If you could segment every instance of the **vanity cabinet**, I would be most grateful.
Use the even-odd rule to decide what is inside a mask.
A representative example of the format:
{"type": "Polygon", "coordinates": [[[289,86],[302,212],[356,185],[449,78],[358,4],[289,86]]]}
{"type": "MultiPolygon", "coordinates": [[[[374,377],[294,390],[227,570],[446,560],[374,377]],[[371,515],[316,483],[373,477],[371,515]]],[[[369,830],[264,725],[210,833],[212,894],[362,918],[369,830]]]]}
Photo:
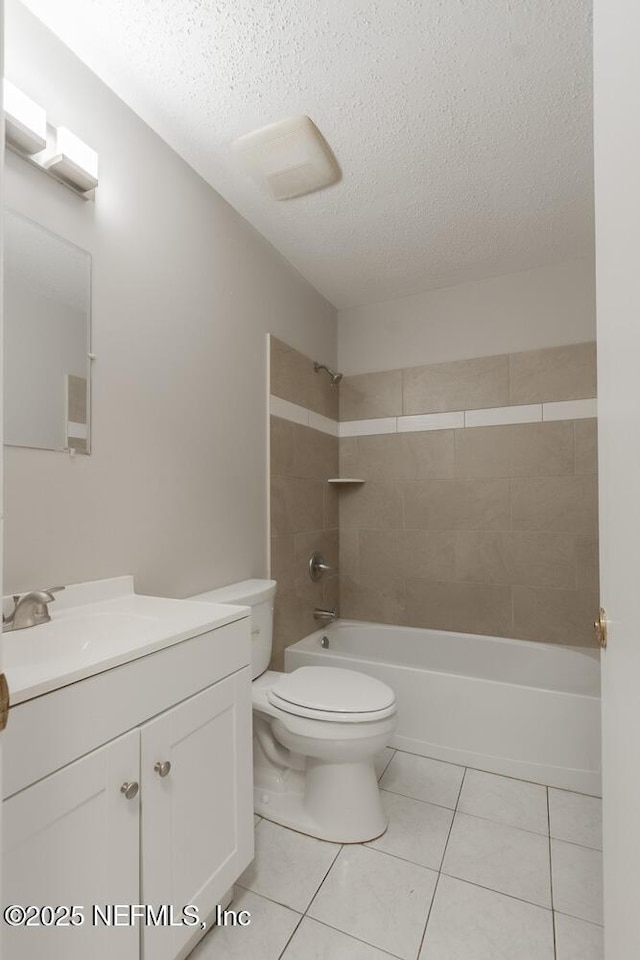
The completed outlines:
{"type": "Polygon", "coordinates": [[[12,960],[88,960],[104,960],[115,955],[124,960],[137,960],[139,932],[132,928],[107,929],[92,927],[89,904],[136,902],[138,898],[140,811],[139,796],[128,803],[120,792],[121,783],[135,776],[139,766],[139,732],[132,731],[44,779],[3,803],[3,904],[82,906],[85,919],[82,926],[3,926],[3,955],[12,960]]]}
{"type": "Polygon", "coordinates": [[[82,906],[84,924],[76,927],[4,927],[3,949],[10,960],[112,960],[182,960],[202,934],[199,926],[148,925],[108,927],[93,925],[93,905],[126,904],[172,905],[176,921],[185,905],[196,905],[201,920],[206,922],[253,856],[253,812],[251,742],[251,677],[249,664],[249,628],[247,618],[13,708],[6,734],[9,783],[21,788],[5,799],[3,809],[3,903],[82,906]],[[85,753],[86,729],[90,726],[116,735],[85,753]],[[53,745],[33,758],[23,757],[37,731],[53,745]],[[79,696],[92,710],[84,719],[76,714],[79,696]],[[52,754],[59,765],[72,754],[77,758],[50,773],[52,754]]]}
{"type": "MultiPolygon", "coordinates": [[[[253,857],[253,834],[246,831],[247,822],[253,823],[252,770],[245,760],[251,749],[251,710],[247,711],[238,684],[240,679],[243,688],[249,677],[230,677],[161,715],[143,727],[141,733],[141,790],[143,802],[141,859],[142,875],[142,903],[173,904],[179,910],[186,904],[197,905],[201,919],[205,920],[253,857]]],[[[193,936],[194,927],[162,927],[146,926],[143,930],[143,960],[173,960],[193,936]]]]}

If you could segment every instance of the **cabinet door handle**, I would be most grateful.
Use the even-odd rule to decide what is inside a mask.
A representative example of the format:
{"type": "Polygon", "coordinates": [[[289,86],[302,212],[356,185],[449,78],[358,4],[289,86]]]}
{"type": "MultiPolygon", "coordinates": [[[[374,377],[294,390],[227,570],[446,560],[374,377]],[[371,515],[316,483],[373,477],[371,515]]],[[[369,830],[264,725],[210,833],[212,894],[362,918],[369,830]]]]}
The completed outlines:
{"type": "Polygon", "coordinates": [[[171,769],[171,765],[170,761],[157,761],[154,766],[154,771],[162,778],[166,777],[169,773],[171,769]]]}
{"type": "Polygon", "coordinates": [[[123,783],[119,791],[124,795],[127,800],[131,800],[137,796],[139,789],[139,784],[135,781],[131,782],[127,782],[123,783]]]}

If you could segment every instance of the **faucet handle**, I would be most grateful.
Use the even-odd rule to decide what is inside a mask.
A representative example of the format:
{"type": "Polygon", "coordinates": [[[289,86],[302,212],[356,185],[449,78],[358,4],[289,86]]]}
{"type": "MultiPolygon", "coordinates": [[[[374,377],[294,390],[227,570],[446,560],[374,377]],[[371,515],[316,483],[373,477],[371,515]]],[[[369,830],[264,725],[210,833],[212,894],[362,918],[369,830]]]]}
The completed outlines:
{"type": "Polygon", "coordinates": [[[52,594],[65,590],[65,586],[56,586],[50,587],[42,591],[42,593],[49,596],[49,600],[46,602],[52,602],[56,599],[52,594]]]}
{"type": "Polygon", "coordinates": [[[310,579],[315,582],[319,580],[324,574],[333,571],[331,565],[326,563],[325,559],[322,553],[318,551],[314,551],[309,559],[308,568],[310,579]]]}

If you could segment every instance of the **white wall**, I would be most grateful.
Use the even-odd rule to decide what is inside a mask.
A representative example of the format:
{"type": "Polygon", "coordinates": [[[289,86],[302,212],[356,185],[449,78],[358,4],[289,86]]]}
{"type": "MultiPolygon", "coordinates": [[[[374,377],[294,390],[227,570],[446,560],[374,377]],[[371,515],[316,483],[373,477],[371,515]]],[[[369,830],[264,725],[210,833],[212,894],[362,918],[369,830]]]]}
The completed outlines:
{"type": "Polygon", "coordinates": [[[131,572],[142,591],[179,597],[239,578],[265,575],[267,567],[266,332],[271,332],[318,360],[336,363],[336,312],[263,239],[33,17],[15,0],[8,0],[6,14],[6,75],[47,109],[52,123],[66,124],[100,153],[100,183],[95,204],[85,203],[13,155],[6,156],[6,204],[91,252],[93,259],[93,454],[89,457],[14,448],[6,448],[5,592],[131,572]]]}
{"type": "Polygon", "coordinates": [[[339,311],[338,368],[347,375],[584,342],[595,339],[595,283],[593,261],[582,259],[436,290],[413,296],[339,311]]]}

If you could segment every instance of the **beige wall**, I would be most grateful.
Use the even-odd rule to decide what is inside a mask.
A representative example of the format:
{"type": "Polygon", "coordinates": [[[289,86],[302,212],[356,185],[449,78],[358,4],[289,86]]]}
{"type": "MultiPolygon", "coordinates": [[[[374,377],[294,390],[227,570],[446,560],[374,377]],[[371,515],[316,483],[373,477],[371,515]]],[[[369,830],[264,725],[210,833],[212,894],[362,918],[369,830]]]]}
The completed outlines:
{"type": "MultiPolygon", "coordinates": [[[[286,647],[317,629],[319,624],[312,618],[315,607],[338,607],[338,575],[325,575],[320,581],[312,582],[308,573],[308,561],[314,551],[322,552],[326,561],[337,571],[339,554],[337,490],[326,482],[328,478],[338,476],[339,461],[338,438],[315,429],[271,415],[271,574],[278,582],[275,610],[274,648],[272,662],[273,669],[283,669],[283,652],[286,647]]],[[[338,390],[324,373],[315,373],[312,360],[273,337],[271,341],[271,394],[330,418],[337,418],[338,390]]]]}
{"type": "MultiPolygon", "coordinates": [[[[340,442],[340,475],[364,478],[366,482],[340,494],[340,608],[342,617],[587,646],[593,642],[592,624],[598,605],[596,419],[580,419],[342,438],[340,442]]],[[[581,345],[344,378],[341,388],[341,420],[351,420],[590,398],[595,396],[595,344],[581,345]]]]}
{"type": "Polygon", "coordinates": [[[178,597],[267,571],[267,491],[266,333],[271,330],[319,360],[336,362],[336,313],[256,232],[26,10],[13,0],[7,7],[6,75],[47,109],[52,123],[65,123],[100,152],[100,181],[95,204],[83,202],[11,154],[7,155],[5,195],[7,205],[90,251],[93,257],[93,455],[72,460],[65,454],[12,448],[6,451],[6,592],[133,572],[139,590],[178,597]]]}
{"type": "Polygon", "coordinates": [[[499,277],[461,284],[408,297],[339,311],[339,366],[347,375],[516,352],[589,341],[595,339],[595,290],[593,262],[585,259],[565,262],[499,277]]]}

